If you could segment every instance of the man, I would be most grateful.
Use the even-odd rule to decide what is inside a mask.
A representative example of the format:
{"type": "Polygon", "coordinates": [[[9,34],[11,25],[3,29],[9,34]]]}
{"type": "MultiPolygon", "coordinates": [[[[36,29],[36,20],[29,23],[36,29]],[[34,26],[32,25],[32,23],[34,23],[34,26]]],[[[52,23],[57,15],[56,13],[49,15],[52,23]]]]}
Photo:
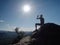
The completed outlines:
{"type": "Polygon", "coordinates": [[[36,23],[35,25],[36,31],[37,29],[37,25],[41,26],[44,25],[44,19],[42,13],[39,18],[39,16],[37,16],[37,19],[40,19],[40,23],[36,23]]]}
{"type": "Polygon", "coordinates": [[[44,25],[44,20],[43,15],[40,15],[40,24],[41,26],[44,25]]]}

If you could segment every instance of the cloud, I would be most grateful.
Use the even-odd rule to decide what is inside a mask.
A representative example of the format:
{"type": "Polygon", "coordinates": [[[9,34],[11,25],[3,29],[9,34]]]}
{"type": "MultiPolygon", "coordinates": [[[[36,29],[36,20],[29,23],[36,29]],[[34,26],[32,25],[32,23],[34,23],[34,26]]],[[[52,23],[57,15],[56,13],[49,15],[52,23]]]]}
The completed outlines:
{"type": "Polygon", "coordinates": [[[14,29],[17,27],[9,24],[7,24],[3,26],[0,26],[0,30],[7,31],[16,31],[14,29]]]}
{"type": "MultiPolygon", "coordinates": [[[[7,24],[4,26],[0,27],[0,30],[9,31],[15,31],[15,29],[17,26],[12,25],[8,24],[7,24]]],[[[33,27],[17,27],[19,28],[19,31],[34,31],[35,28],[33,27]]]]}
{"type": "Polygon", "coordinates": [[[0,20],[0,23],[5,22],[4,20],[0,20]]]}
{"type": "MultiPolygon", "coordinates": [[[[34,31],[35,29],[35,27],[21,27],[20,26],[19,31],[34,31]]],[[[38,26],[37,29],[41,27],[39,26],[38,26]]]]}
{"type": "MultiPolygon", "coordinates": [[[[4,27],[0,28],[0,30],[9,31],[15,31],[16,26],[6,26],[8,27],[4,27]]],[[[21,27],[19,28],[18,26],[20,32],[21,31],[34,31],[34,28],[29,27],[31,28],[24,27],[21,27]]]]}
{"type": "Polygon", "coordinates": [[[27,28],[29,27],[22,27],[18,30],[21,31],[34,31],[34,28],[32,27],[27,28]]]}
{"type": "Polygon", "coordinates": [[[13,30],[17,27],[9,24],[7,24],[7,27],[9,31],[15,31],[13,30]]]}

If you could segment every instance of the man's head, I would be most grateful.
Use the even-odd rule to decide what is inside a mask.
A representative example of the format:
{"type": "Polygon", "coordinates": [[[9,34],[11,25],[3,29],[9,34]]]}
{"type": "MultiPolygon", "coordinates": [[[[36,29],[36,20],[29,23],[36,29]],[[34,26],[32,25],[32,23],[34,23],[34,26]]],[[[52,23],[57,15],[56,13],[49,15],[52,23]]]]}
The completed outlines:
{"type": "Polygon", "coordinates": [[[43,17],[42,13],[40,16],[41,17],[43,17]]]}

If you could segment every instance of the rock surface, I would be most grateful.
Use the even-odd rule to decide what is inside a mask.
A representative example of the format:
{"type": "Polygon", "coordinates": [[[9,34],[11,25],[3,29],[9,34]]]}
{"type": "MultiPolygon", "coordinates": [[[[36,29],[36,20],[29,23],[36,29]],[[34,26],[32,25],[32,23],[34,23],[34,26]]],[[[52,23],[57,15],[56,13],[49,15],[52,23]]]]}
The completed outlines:
{"type": "Polygon", "coordinates": [[[28,45],[31,40],[31,36],[27,36],[23,38],[17,43],[13,45],[28,45]]]}

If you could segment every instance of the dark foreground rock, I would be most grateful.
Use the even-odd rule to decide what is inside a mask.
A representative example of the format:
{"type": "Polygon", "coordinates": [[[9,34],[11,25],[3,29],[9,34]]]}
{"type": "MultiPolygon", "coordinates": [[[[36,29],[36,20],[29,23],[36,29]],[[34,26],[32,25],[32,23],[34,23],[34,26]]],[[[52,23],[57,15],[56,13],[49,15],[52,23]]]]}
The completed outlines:
{"type": "Polygon", "coordinates": [[[38,29],[38,31],[33,32],[34,34],[33,33],[32,38],[33,38],[37,39],[35,40],[29,44],[32,45],[55,45],[59,44],[60,45],[60,25],[59,25],[52,23],[48,23],[44,24],[43,26],[40,26],[42,27],[38,29]]]}

